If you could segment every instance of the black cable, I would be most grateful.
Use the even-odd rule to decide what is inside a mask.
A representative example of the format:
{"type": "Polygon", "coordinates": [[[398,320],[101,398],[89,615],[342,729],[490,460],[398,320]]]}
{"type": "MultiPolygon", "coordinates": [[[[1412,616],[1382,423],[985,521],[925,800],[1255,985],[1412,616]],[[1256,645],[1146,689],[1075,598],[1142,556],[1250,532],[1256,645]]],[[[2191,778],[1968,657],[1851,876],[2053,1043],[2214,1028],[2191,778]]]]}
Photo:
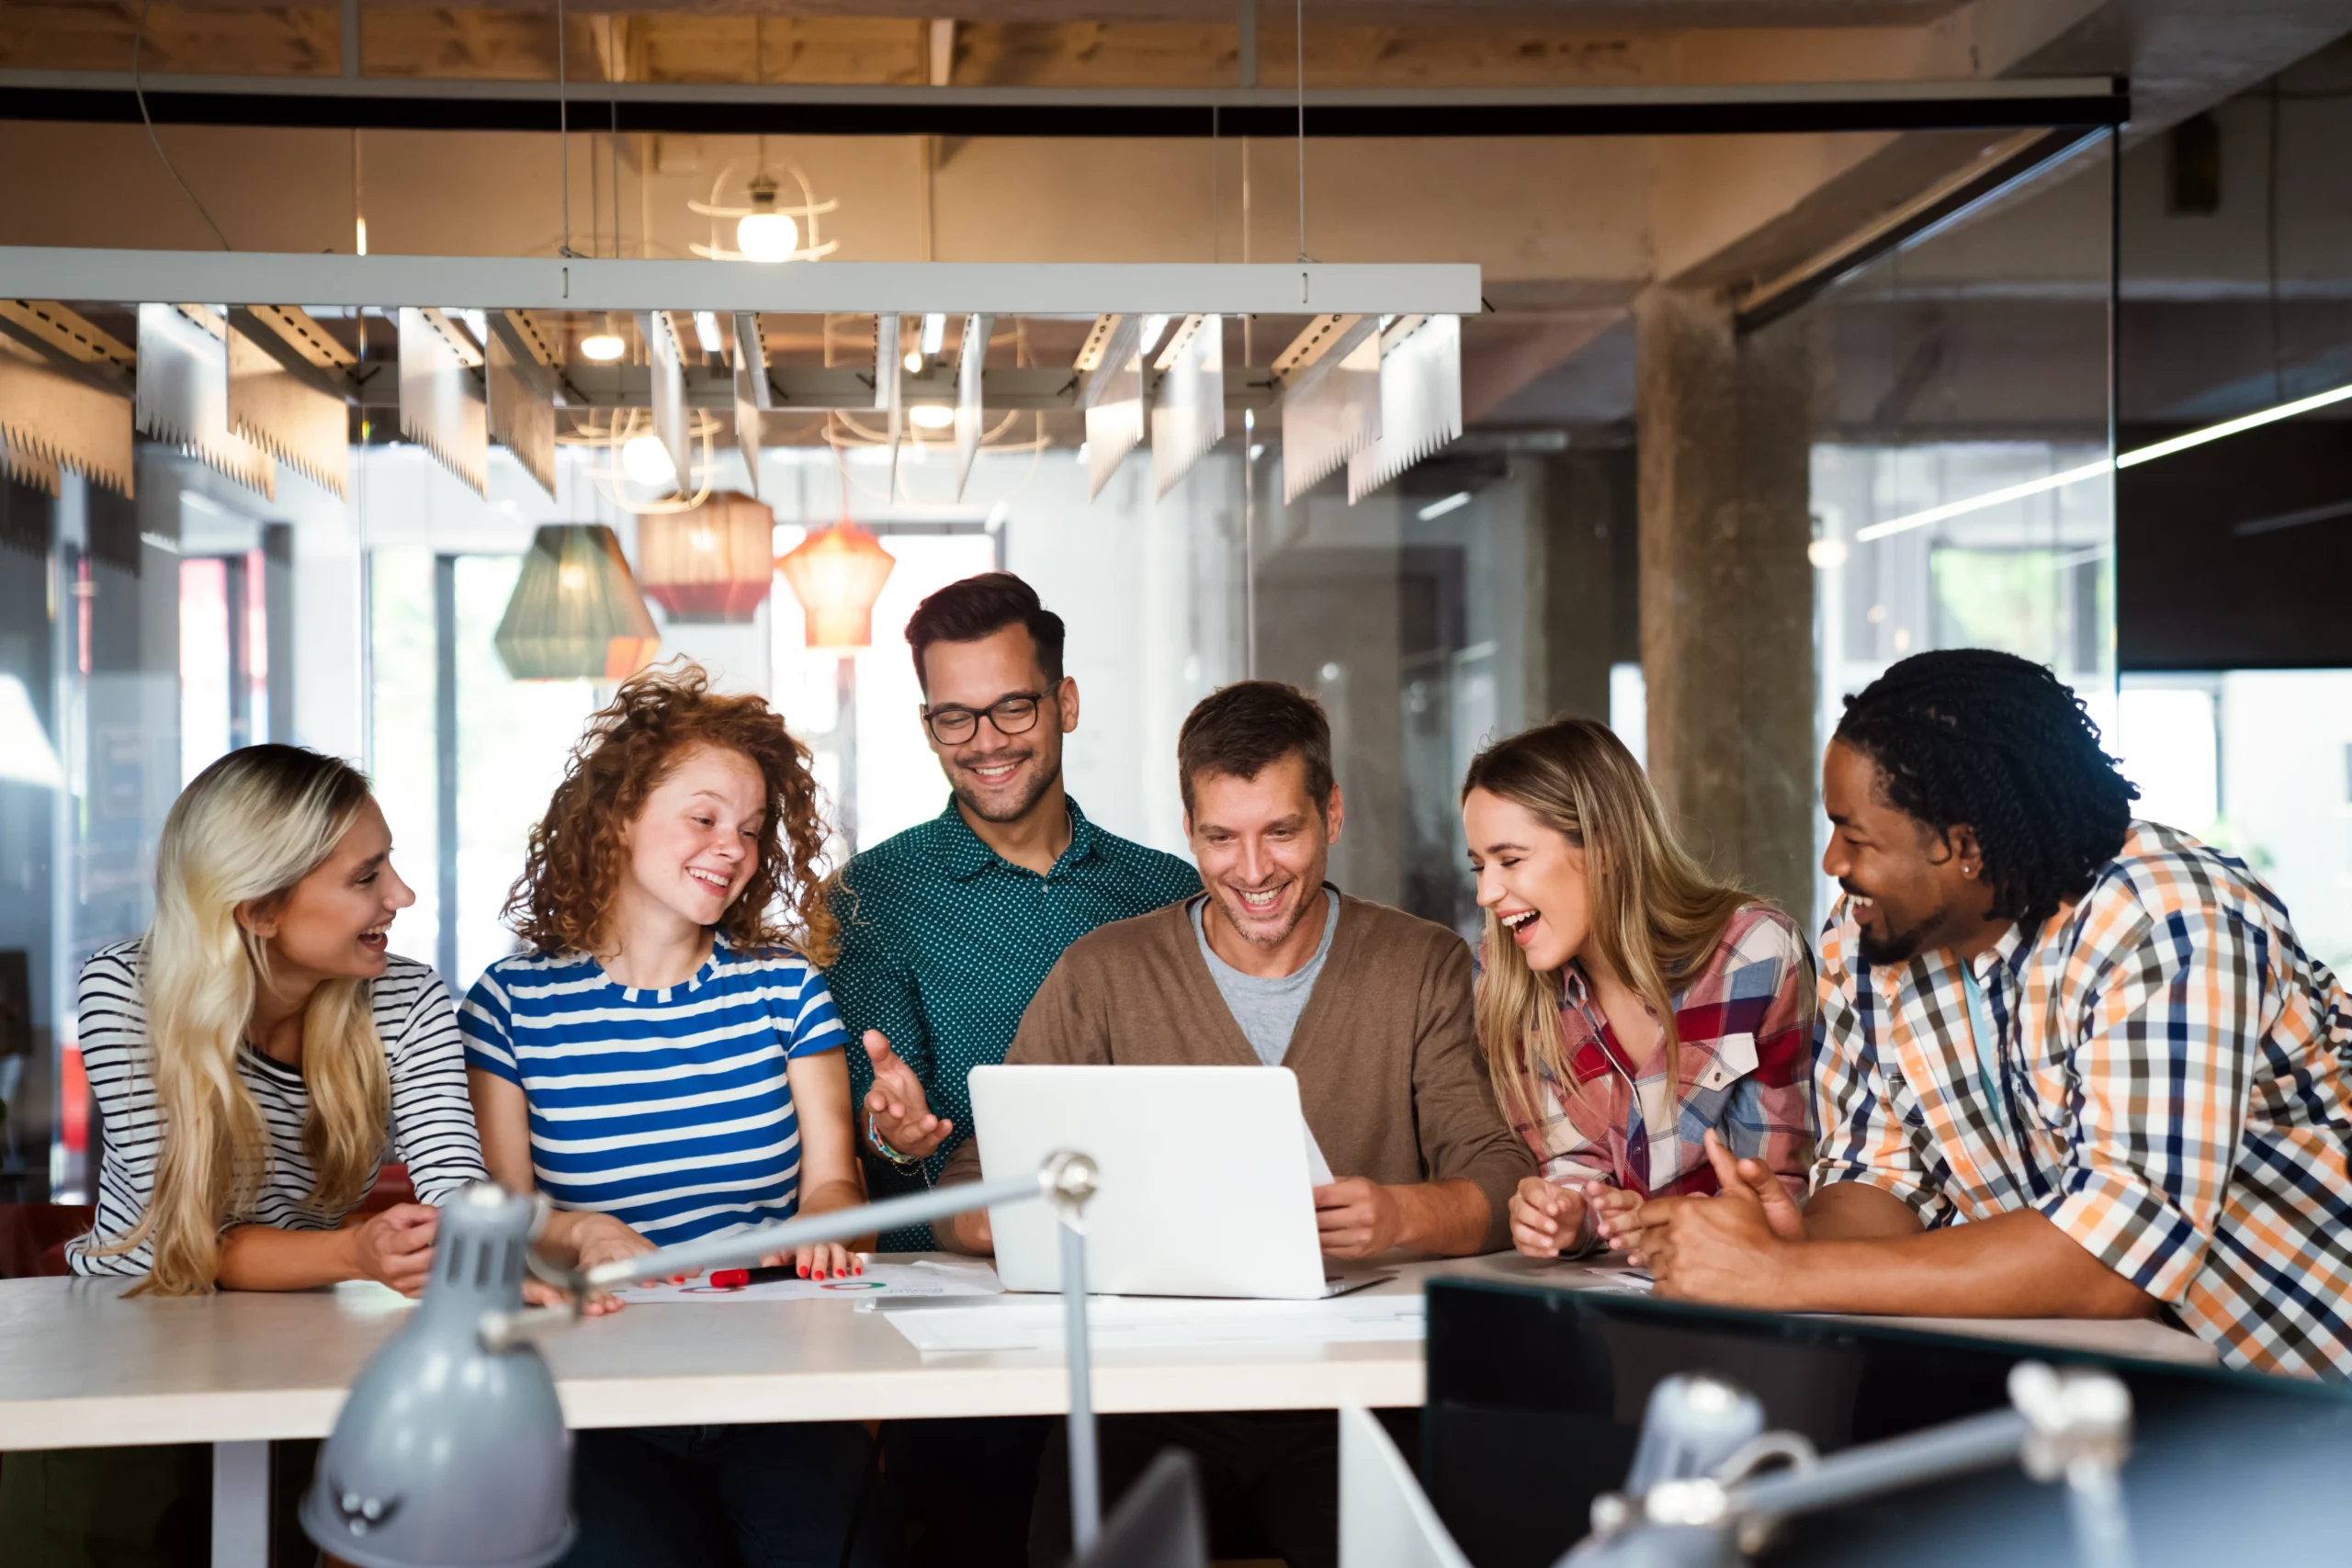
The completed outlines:
{"type": "Polygon", "coordinates": [[[2278,77],[2271,80],[2266,177],[2266,266],[2267,288],[2267,310],[2274,403],[2286,401],[2283,379],[2283,347],[2278,286],[2278,171],[2281,150],[2281,107],[2278,77]]]}
{"type": "Polygon", "coordinates": [[[135,35],[131,69],[133,91],[151,143],[167,172],[209,227],[224,251],[234,250],[220,228],[175,168],[161,145],[143,95],[141,62],[143,50],[143,39],[153,0],[144,0],[135,35]]]}
{"type": "Polygon", "coordinates": [[[564,0],[556,0],[556,38],[555,48],[559,92],[560,178],[562,235],[559,254],[567,258],[577,254],[571,243],[569,161],[567,45],[565,28],[564,0]]]}

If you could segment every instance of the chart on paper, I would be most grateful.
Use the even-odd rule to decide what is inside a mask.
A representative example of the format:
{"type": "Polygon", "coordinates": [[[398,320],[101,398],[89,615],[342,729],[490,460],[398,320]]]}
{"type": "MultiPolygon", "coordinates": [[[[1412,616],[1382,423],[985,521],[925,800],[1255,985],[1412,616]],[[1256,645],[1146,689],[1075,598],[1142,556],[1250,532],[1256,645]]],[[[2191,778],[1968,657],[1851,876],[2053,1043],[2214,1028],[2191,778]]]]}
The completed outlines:
{"type": "Polygon", "coordinates": [[[682,1283],[627,1287],[613,1292],[622,1302],[632,1304],[703,1304],[809,1300],[865,1300],[924,1297],[967,1297],[1002,1294],[1002,1288],[992,1268],[985,1264],[922,1260],[907,1263],[884,1263],[866,1260],[862,1272],[844,1279],[769,1280],[735,1286],[715,1286],[705,1277],[682,1283]]]}

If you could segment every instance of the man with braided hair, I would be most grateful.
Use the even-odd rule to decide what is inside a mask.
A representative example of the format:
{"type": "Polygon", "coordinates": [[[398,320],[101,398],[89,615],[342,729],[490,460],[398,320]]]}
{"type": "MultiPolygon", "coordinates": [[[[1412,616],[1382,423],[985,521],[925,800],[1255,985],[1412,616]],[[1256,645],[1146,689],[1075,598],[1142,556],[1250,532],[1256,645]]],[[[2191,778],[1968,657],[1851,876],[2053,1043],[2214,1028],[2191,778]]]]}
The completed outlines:
{"type": "Polygon", "coordinates": [[[2131,818],[2136,789],[2120,774],[2077,696],[2043,668],[2002,653],[1956,649],[1904,660],[1849,704],[1824,761],[1824,800],[1833,829],[1823,867],[1844,889],[1821,938],[1815,1088],[1822,1144],[1802,1209],[1764,1168],[1713,1149],[1722,1195],[1652,1201],[1611,1228],[1670,1295],[1767,1308],[1951,1316],[2160,1318],[2198,1334],[2230,1365],[2338,1380],[2352,1378],[2352,1102],[2344,1059],[2352,1054],[2352,1003],[2335,976],[2299,945],[2282,905],[2244,864],[2172,829],[2131,818]]]}

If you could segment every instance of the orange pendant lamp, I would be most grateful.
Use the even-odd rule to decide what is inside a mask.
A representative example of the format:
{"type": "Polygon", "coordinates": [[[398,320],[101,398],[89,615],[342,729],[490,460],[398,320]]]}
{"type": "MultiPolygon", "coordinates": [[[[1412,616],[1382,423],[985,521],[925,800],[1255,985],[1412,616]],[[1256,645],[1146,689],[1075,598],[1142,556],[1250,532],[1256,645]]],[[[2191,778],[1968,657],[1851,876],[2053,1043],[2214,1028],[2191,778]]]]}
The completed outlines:
{"type": "Polygon", "coordinates": [[[810,536],[775,563],[805,612],[808,648],[820,650],[848,651],[871,647],[873,608],[897,562],[875,537],[844,514],[837,524],[810,536]]]}
{"type": "Polygon", "coordinates": [[[647,594],[662,604],[673,621],[740,623],[752,621],[772,588],[774,517],[771,509],[747,495],[720,491],[689,511],[645,515],[639,521],[639,581],[647,594]]]}

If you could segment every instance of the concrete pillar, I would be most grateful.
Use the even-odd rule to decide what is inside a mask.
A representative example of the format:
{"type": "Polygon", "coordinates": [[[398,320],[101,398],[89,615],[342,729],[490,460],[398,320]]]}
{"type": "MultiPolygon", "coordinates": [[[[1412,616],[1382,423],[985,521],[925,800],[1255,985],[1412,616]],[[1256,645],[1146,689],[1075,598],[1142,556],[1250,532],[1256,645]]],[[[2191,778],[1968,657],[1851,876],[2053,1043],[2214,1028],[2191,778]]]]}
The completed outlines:
{"type": "Polygon", "coordinates": [[[1619,582],[1621,558],[1627,557],[1635,525],[1633,455],[1629,449],[1591,447],[1552,454],[1542,460],[1540,497],[1531,524],[1528,557],[1527,719],[1530,724],[1562,716],[1610,718],[1610,670],[1614,661],[1636,657],[1634,608],[1619,582]]]}
{"type": "Polygon", "coordinates": [[[1640,625],[1647,706],[1649,771],[1689,848],[1714,870],[1774,900],[1809,925],[1815,760],[1808,461],[1813,390],[1807,322],[1803,311],[1755,335],[1736,334],[1727,300],[1711,292],[1654,286],[1636,300],[1640,625]]]}

